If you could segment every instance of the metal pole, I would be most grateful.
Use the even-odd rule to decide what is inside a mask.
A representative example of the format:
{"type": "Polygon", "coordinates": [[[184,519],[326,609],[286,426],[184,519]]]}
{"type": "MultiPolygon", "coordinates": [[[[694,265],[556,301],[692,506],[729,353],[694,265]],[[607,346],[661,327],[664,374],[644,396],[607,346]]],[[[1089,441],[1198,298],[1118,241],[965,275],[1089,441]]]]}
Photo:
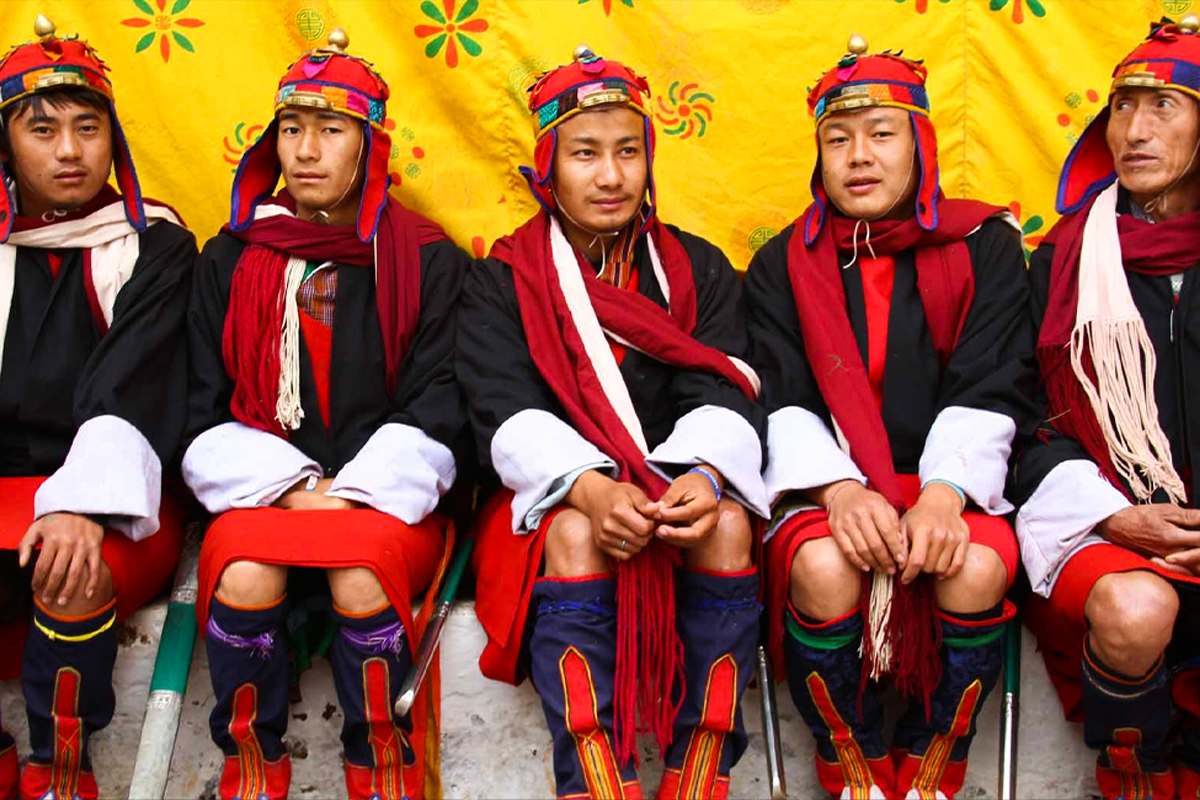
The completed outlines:
{"type": "Polygon", "coordinates": [[[782,753],[773,672],[769,659],[763,646],[759,645],[756,652],[758,682],[760,690],[764,745],[768,774],[768,786],[771,800],[786,800],[787,796],[785,772],[782,753]]]}
{"type": "Polygon", "coordinates": [[[155,662],[138,749],[128,796],[132,800],[162,800],[165,791],[189,673],[197,629],[195,607],[198,589],[197,571],[200,545],[198,536],[189,535],[179,563],[155,662]]]}
{"type": "Polygon", "coordinates": [[[1008,623],[1006,632],[1004,678],[1004,694],[1002,699],[1000,760],[998,778],[998,797],[1002,800],[1017,800],[1017,775],[1018,741],[1022,625],[1018,617],[1008,623]]]}

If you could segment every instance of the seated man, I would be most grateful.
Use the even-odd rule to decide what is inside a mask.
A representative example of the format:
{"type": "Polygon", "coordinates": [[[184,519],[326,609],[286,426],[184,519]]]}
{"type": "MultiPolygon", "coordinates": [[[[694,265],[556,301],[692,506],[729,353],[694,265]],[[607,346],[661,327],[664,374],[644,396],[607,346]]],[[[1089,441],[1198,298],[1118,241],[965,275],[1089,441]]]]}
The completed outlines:
{"type": "Polygon", "coordinates": [[[1179,24],[1162,23],[1116,67],[1107,104],[1077,142],[1062,171],[1057,200],[1062,219],[1032,255],[1031,276],[1038,363],[1048,399],[1047,424],[1014,461],[1009,493],[1019,506],[1016,529],[1033,592],[1024,616],[1037,637],[1068,719],[1082,720],[1085,742],[1099,751],[1096,774],[1103,797],[1196,798],[1200,789],[1200,737],[1196,683],[1183,680],[1200,655],[1195,628],[1200,599],[1200,513],[1194,507],[1200,470],[1200,417],[1197,413],[1200,316],[1190,310],[1200,299],[1194,268],[1200,260],[1200,49],[1199,20],[1192,14],[1179,24]],[[1172,774],[1167,748],[1173,696],[1189,718],[1172,774]]]}
{"type": "Polygon", "coordinates": [[[929,116],[925,67],[888,51],[867,55],[867,43],[855,35],[846,54],[807,96],[815,120],[818,157],[812,180],[814,202],[800,219],[758,251],[746,275],[753,360],[763,379],[763,402],[770,415],[766,485],[775,507],[765,557],[771,647],[777,662],[784,662],[794,701],[815,736],[818,778],[834,797],[952,797],[962,787],[975,720],[1001,669],[1003,623],[1014,614],[1004,595],[1017,570],[1017,543],[1002,515],[1012,509],[1002,495],[1013,433],[1035,426],[1023,254],[1011,215],[982,203],[944,198],[938,185],[936,134],[929,116]],[[909,703],[889,748],[885,741],[877,682],[889,675],[909,703]]]}
{"type": "Polygon", "coordinates": [[[746,345],[740,282],[723,254],[706,241],[663,224],[656,216],[653,174],[654,131],[643,97],[650,92],[643,77],[580,46],[573,62],[541,76],[529,95],[536,136],[535,169],[523,171],[543,210],[495,246],[466,282],[458,336],[458,374],[467,395],[479,451],[505,487],[483,510],[476,542],[477,612],[490,640],[480,662],[487,676],[516,683],[523,648],[552,733],[558,797],[642,797],[633,754],[635,726],[652,731],[666,757],[660,797],[725,797],[731,768],[748,744],[738,705],[752,672],[759,613],[754,541],[747,511],[765,511],[760,471],[763,422],[748,368],[736,360],[746,345]]]}
{"type": "MultiPolygon", "coordinates": [[[[53,23],[39,16],[35,28],[38,40],[10,49],[0,67],[0,365],[0,679],[21,678],[29,724],[31,753],[19,781],[22,798],[96,798],[98,790],[88,753],[88,738],[111,721],[116,703],[112,682],[117,646],[117,624],[168,586],[183,543],[181,509],[162,496],[163,465],[174,459],[186,419],[186,310],[196,241],[168,207],[142,199],[130,152],[118,120],[107,68],[86,41],[55,36],[53,23]],[[107,184],[114,170],[120,193],[107,184]]],[[[0,798],[16,797],[18,758],[12,737],[0,727],[0,798]]]]}
{"type": "Polygon", "coordinates": [[[185,480],[215,519],[201,551],[197,613],[204,629],[216,703],[211,716],[212,737],[227,757],[219,789],[222,798],[286,797],[291,766],[282,740],[288,721],[288,612],[306,597],[285,598],[291,566],[323,570],[308,598],[324,604],[328,592],[338,627],[329,655],[342,712],[347,792],[351,798],[423,796],[424,714],[398,720],[392,708],[411,662],[416,637],[410,598],[431,583],[443,553],[445,520],[433,511],[457,475],[450,445],[466,420],[453,372],[454,313],[467,260],[438,227],[388,197],[390,141],[383,127],[389,88],[368,63],[345,52],[348,37],[338,28],[325,46],[295,61],[278,85],[273,121],[243,158],[234,181],[230,224],[202,250],[190,314],[192,362],[188,445],[182,462],[185,480]],[[271,198],[281,173],[287,187],[271,198]]]}

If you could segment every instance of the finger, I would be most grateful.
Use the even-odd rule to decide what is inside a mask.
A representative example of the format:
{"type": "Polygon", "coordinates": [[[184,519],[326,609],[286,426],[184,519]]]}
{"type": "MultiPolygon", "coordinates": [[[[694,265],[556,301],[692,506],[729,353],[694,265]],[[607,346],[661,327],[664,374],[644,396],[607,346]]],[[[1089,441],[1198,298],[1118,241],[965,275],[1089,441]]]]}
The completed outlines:
{"type": "Polygon", "coordinates": [[[693,525],[686,527],[660,526],[657,533],[663,540],[680,547],[687,548],[695,546],[707,539],[715,527],[716,519],[715,513],[700,517],[693,525]]]}
{"type": "Polygon", "coordinates": [[[57,544],[43,539],[41,550],[37,554],[31,585],[35,594],[40,592],[44,586],[51,570],[57,553],[57,544]]]}
{"type": "Polygon", "coordinates": [[[935,563],[934,567],[931,571],[941,577],[947,577],[947,573],[954,559],[958,544],[949,537],[942,539],[943,543],[939,551],[938,558],[935,563]]]}
{"type": "Polygon", "coordinates": [[[873,519],[869,518],[859,524],[859,529],[869,550],[874,557],[878,568],[890,574],[895,574],[895,565],[891,557],[891,553],[880,532],[876,529],[873,519]]]}
{"type": "Polygon", "coordinates": [[[1196,528],[1200,527],[1200,509],[1186,509],[1171,505],[1164,507],[1163,514],[1163,518],[1178,525],[1188,528],[1196,528]]]}
{"type": "Polygon", "coordinates": [[[679,522],[690,523],[697,519],[701,516],[716,509],[716,503],[715,498],[706,499],[702,497],[692,497],[684,504],[661,510],[657,515],[658,521],[666,523],[675,523],[679,522]]]}
{"type": "Polygon", "coordinates": [[[881,570],[882,568],[878,563],[868,544],[862,532],[857,525],[857,521],[852,518],[846,523],[846,531],[860,558],[866,565],[868,570],[881,570]]]}
{"type": "Polygon", "coordinates": [[[614,546],[608,542],[601,545],[601,550],[616,561],[623,562],[632,558],[635,552],[630,549],[623,550],[618,546],[614,546]]]}
{"type": "Polygon", "coordinates": [[[929,545],[928,538],[923,531],[914,531],[906,525],[906,529],[911,539],[912,543],[908,558],[908,563],[901,577],[902,583],[907,584],[920,574],[926,563],[929,545]]]}
{"type": "Polygon", "coordinates": [[[631,535],[644,539],[651,535],[655,527],[655,522],[639,513],[632,505],[622,505],[615,507],[610,518],[617,524],[613,527],[626,529],[631,535]]]}
{"type": "Polygon", "coordinates": [[[1200,548],[1193,548],[1191,549],[1174,552],[1167,555],[1163,560],[1165,565],[1177,565],[1185,567],[1189,569],[1193,569],[1200,565],[1200,548]]]}
{"type": "Polygon", "coordinates": [[[953,556],[949,567],[943,575],[943,577],[950,578],[959,574],[963,568],[967,551],[970,545],[969,537],[963,537],[958,543],[954,549],[953,556]]]}
{"type": "Polygon", "coordinates": [[[87,563],[87,554],[77,547],[72,553],[63,584],[57,599],[59,605],[66,605],[75,594],[87,563]]]}
{"type": "Polygon", "coordinates": [[[840,524],[836,529],[831,524],[831,530],[833,537],[846,558],[860,571],[869,571],[869,567],[859,556],[852,542],[840,524]]]}
{"type": "Polygon", "coordinates": [[[903,568],[907,553],[900,535],[898,515],[890,504],[874,504],[871,509],[872,520],[886,547],[898,566],[903,568]]]}
{"type": "Polygon", "coordinates": [[[659,504],[662,509],[667,509],[675,506],[680,503],[687,491],[686,485],[682,485],[677,481],[671,484],[659,499],[659,504]]]}
{"type": "Polygon", "coordinates": [[[92,599],[98,586],[100,577],[101,553],[101,547],[97,546],[90,549],[87,555],[88,579],[85,588],[85,598],[92,599]]]}
{"type": "Polygon", "coordinates": [[[42,589],[42,596],[43,602],[49,604],[57,594],[64,579],[74,551],[64,547],[59,547],[56,551],[53,563],[42,589]]]}
{"type": "Polygon", "coordinates": [[[41,538],[41,532],[39,524],[35,522],[30,527],[22,538],[18,545],[19,559],[19,566],[23,568],[27,565],[32,554],[35,546],[41,538]]]}
{"type": "Polygon", "coordinates": [[[1178,563],[1171,563],[1158,556],[1150,557],[1150,562],[1169,571],[1182,575],[1192,575],[1192,571],[1178,563]]]}

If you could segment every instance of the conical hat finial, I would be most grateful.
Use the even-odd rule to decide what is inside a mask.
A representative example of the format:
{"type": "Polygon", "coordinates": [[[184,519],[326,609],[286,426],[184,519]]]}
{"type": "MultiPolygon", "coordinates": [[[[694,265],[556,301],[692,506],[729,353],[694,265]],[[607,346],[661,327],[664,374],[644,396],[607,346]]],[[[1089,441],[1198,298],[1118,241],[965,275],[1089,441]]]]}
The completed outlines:
{"type": "Polygon", "coordinates": [[[575,48],[573,52],[573,56],[574,60],[579,61],[589,58],[594,57],[594,53],[588,45],[585,44],[581,44],[575,48]]]}
{"type": "Polygon", "coordinates": [[[847,45],[848,52],[855,55],[862,55],[868,52],[868,43],[866,38],[860,34],[856,33],[849,37],[847,45]]]}
{"type": "Polygon", "coordinates": [[[347,51],[349,44],[349,36],[343,28],[339,27],[332,30],[329,35],[327,41],[327,49],[340,52],[347,51]]]}
{"type": "Polygon", "coordinates": [[[1180,30],[1190,33],[1197,33],[1200,29],[1200,16],[1194,13],[1186,14],[1179,22],[1178,26],[1180,30]]]}
{"type": "Polygon", "coordinates": [[[34,26],[35,34],[39,37],[48,37],[55,33],[56,27],[52,21],[43,14],[39,14],[35,20],[34,26]]]}

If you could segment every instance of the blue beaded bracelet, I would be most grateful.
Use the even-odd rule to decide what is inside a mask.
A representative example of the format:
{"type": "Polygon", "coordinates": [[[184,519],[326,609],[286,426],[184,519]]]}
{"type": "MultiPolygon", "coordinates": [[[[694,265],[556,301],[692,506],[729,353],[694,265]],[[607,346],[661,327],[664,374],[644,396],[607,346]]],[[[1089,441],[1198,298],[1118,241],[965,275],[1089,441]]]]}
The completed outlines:
{"type": "Polygon", "coordinates": [[[697,473],[701,474],[707,478],[711,484],[718,504],[722,497],[722,492],[715,476],[706,469],[699,467],[694,467],[688,470],[688,473],[697,473]]]}

